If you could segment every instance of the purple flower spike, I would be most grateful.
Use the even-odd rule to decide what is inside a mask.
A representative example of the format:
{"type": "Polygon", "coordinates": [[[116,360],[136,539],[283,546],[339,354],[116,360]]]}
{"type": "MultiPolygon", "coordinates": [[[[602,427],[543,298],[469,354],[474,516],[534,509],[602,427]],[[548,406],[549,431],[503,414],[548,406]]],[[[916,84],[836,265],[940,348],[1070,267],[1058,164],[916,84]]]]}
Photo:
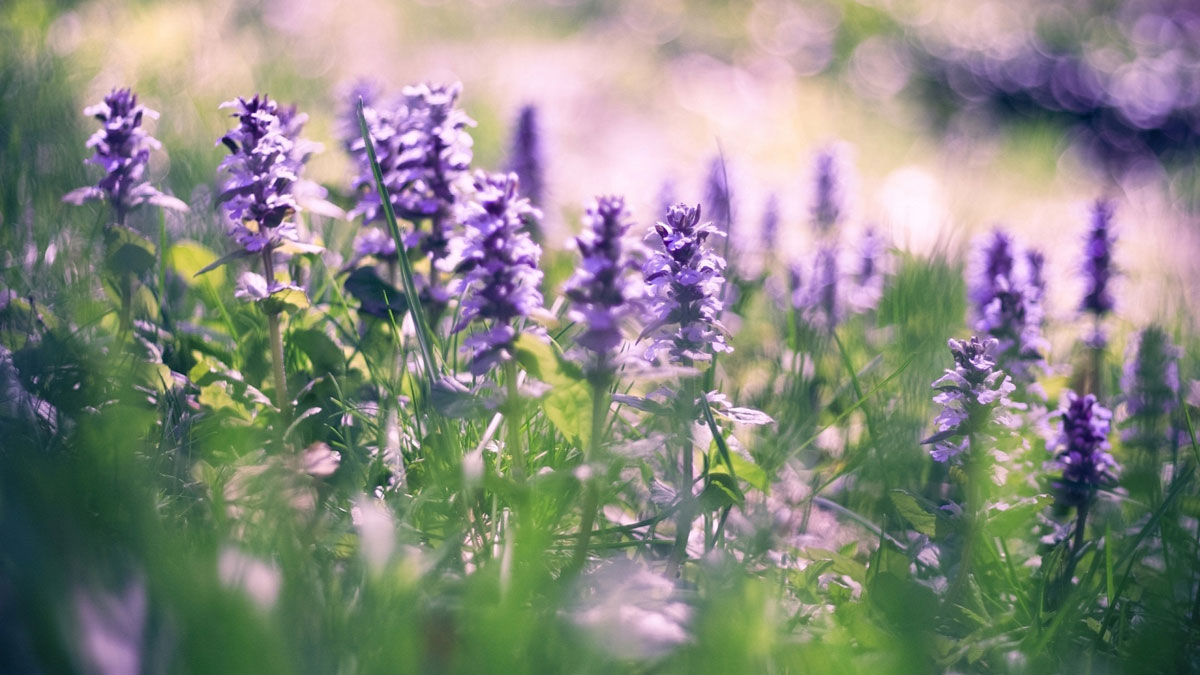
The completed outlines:
{"type": "Polygon", "coordinates": [[[762,216],[761,233],[763,249],[768,255],[774,255],[778,242],[778,237],[780,217],[778,195],[772,192],[765,203],[762,216]]]}
{"type": "Polygon", "coordinates": [[[520,110],[514,132],[509,156],[507,169],[517,175],[523,193],[535,207],[544,207],[544,168],[538,110],[534,105],[525,105],[520,110]]]}
{"type": "Polygon", "coordinates": [[[947,369],[944,375],[933,383],[932,387],[938,391],[932,400],[943,406],[935,421],[937,431],[921,443],[934,445],[930,453],[935,461],[946,462],[970,450],[972,441],[979,443],[993,424],[1011,425],[1012,421],[1007,412],[1016,406],[1008,397],[1015,389],[1013,382],[1004,372],[996,367],[997,343],[996,339],[972,337],[969,341],[951,339],[948,344],[955,362],[955,369],[947,369]]]}
{"type": "Polygon", "coordinates": [[[576,341],[603,359],[620,344],[622,323],[639,309],[638,302],[643,293],[642,279],[629,273],[639,267],[630,255],[625,237],[632,224],[623,198],[618,196],[597,197],[587,208],[584,217],[584,232],[575,241],[582,258],[582,264],[567,283],[565,293],[574,305],[568,317],[586,327],[576,341]]]}
{"type": "Polygon", "coordinates": [[[515,174],[490,174],[480,171],[475,176],[476,199],[466,204],[463,210],[464,233],[451,241],[449,267],[464,275],[459,283],[467,289],[460,319],[453,329],[457,333],[473,323],[491,323],[488,328],[467,338],[463,346],[471,352],[470,371],[477,376],[487,373],[494,365],[513,359],[513,343],[517,335],[515,320],[528,317],[542,307],[543,299],[539,288],[543,275],[537,266],[542,251],[525,230],[527,222],[536,221],[542,214],[517,194],[518,180],[515,174]]]}
{"type": "Polygon", "coordinates": [[[814,324],[822,326],[829,330],[835,329],[841,319],[841,303],[839,295],[839,279],[838,250],[830,246],[822,246],[817,251],[814,259],[810,283],[803,301],[806,310],[814,324]]]}
{"type": "Polygon", "coordinates": [[[983,246],[981,270],[972,293],[977,312],[975,329],[997,339],[999,343],[999,363],[1019,382],[1028,383],[1035,379],[1037,370],[1044,366],[1043,354],[1049,347],[1042,335],[1044,313],[1041,302],[1045,292],[1041,253],[1031,252],[1024,256],[1022,274],[1018,274],[1013,240],[1004,232],[998,228],[983,246]]]}
{"type": "Polygon", "coordinates": [[[1122,378],[1122,389],[1126,397],[1126,406],[1129,417],[1142,426],[1152,426],[1155,422],[1168,415],[1177,408],[1180,382],[1178,361],[1182,352],[1160,326],[1150,326],[1140,331],[1130,346],[1122,378]]]}
{"type": "Polygon", "coordinates": [[[718,155],[712,159],[709,165],[705,186],[704,206],[708,211],[716,228],[727,235],[732,226],[732,199],[729,181],[728,166],[723,156],[718,155]]]}
{"type": "Polygon", "coordinates": [[[811,210],[813,222],[820,232],[827,232],[842,219],[844,196],[837,158],[833,151],[827,150],[821,152],[816,156],[814,170],[814,200],[811,210]]]}
{"type": "Polygon", "coordinates": [[[305,155],[298,155],[296,141],[288,135],[298,132],[297,119],[294,111],[284,113],[282,119],[278,104],[267,97],[257,95],[250,99],[241,98],[222,104],[220,108],[235,108],[233,115],[240,124],[219,140],[231,151],[218,167],[229,174],[220,197],[232,225],[231,234],[237,243],[249,252],[270,251],[285,241],[297,241],[298,233],[291,216],[299,210],[293,191],[305,155]]]}
{"type": "Polygon", "coordinates": [[[652,322],[643,332],[643,337],[652,336],[652,341],[645,356],[652,361],[665,350],[672,362],[684,365],[711,360],[710,348],[719,353],[732,351],[723,338],[725,330],[718,319],[723,308],[720,292],[725,280],[724,275],[725,261],[704,244],[712,234],[721,234],[710,222],[700,223],[701,208],[680,203],[670,207],[665,220],[654,225],[662,250],[655,251],[643,267],[643,277],[647,286],[652,322]]]}
{"type": "Polygon", "coordinates": [[[1112,221],[1114,210],[1112,202],[1101,199],[1094,204],[1084,250],[1085,256],[1084,269],[1085,285],[1085,293],[1081,303],[1081,310],[1093,314],[1098,320],[1114,308],[1114,299],[1109,285],[1114,273],[1112,255],[1115,236],[1112,230],[1112,221]]]}
{"type": "Polygon", "coordinates": [[[998,227],[983,245],[978,275],[971,289],[971,299],[975,306],[978,315],[982,316],[998,292],[998,279],[1012,279],[1015,263],[1012,237],[998,227]]]}
{"type": "MultiPolygon", "coordinates": [[[[451,212],[456,202],[454,185],[467,175],[472,159],[472,140],[466,129],[475,123],[456,105],[462,86],[456,83],[448,86],[423,84],[404,88],[402,102],[397,105],[369,111],[367,118],[386,186],[397,216],[416,224],[428,220],[431,228],[413,238],[413,244],[419,246],[436,263],[446,256],[451,212]]],[[[360,173],[355,185],[362,195],[351,215],[362,215],[365,224],[383,221],[383,211],[371,168],[364,162],[359,162],[360,173]]],[[[356,152],[363,146],[360,140],[354,147],[356,152]]]]}
{"type": "Polygon", "coordinates": [[[1110,446],[1108,439],[1112,415],[1109,410],[1098,404],[1094,395],[1089,394],[1081,398],[1075,392],[1068,390],[1064,396],[1060,410],[1061,422],[1059,435],[1048,444],[1048,450],[1056,453],[1053,465],[1063,471],[1061,479],[1054,483],[1061,500],[1068,505],[1079,506],[1087,504],[1094,495],[1097,487],[1115,480],[1119,467],[1109,452],[1110,446]]]}
{"type": "Polygon", "coordinates": [[[151,150],[159,149],[162,145],[142,128],[143,118],[157,119],[158,113],[139,104],[131,89],[115,89],[99,103],[84,109],[84,114],[94,117],[103,124],[87,141],[87,148],[94,148],[94,154],[86,161],[104,169],[106,173],[96,185],[76,189],[65,195],[62,201],[78,205],[90,200],[105,199],[109,202],[118,224],[124,224],[125,217],[134,208],[144,203],[184,211],[188,209],[183,202],[160,192],[143,179],[151,150]]]}

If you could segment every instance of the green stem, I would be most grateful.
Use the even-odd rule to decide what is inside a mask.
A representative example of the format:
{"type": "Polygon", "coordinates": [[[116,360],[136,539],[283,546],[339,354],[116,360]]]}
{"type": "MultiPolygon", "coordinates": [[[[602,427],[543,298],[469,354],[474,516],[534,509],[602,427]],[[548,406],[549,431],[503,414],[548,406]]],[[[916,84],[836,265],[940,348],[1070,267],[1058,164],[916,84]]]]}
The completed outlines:
{"type": "Polygon", "coordinates": [[[517,374],[516,363],[510,360],[504,363],[504,368],[507,391],[507,402],[505,414],[505,423],[507,435],[507,443],[510,454],[513,477],[520,482],[525,479],[525,459],[520,438],[520,398],[517,383],[517,374]]]}
{"type": "Polygon", "coordinates": [[[680,403],[681,408],[678,421],[682,429],[681,437],[682,471],[677,484],[677,500],[679,504],[676,520],[675,542],[669,557],[667,567],[667,578],[673,578],[678,574],[680,566],[686,556],[686,549],[693,519],[695,507],[692,495],[692,486],[694,470],[693,461],[693,449],[691,437],[691,425],[695,418],[696,378],[689,378],[684,388],[684,394],[680,403]]]}
{"type": "Polygon", "coordinates": [[[279,409],[285,421],[290,420],[291,415],[284,363],[284,350],[279,317],[278,313],[268,313],[267,318],[271,345],[273,374],[276,400],[276,405],[279,409]]]}
{"type": "MultiPolygon", "coordinates": [[[[587,450],[584,457],[585,464],[593,460],[597,455],[602,444],[602,437],[609,405],[609,377],[606,375],[597,377],[593,384],[591,431],[587,450]]],[[[576,570],[581,569],[585,563],[599,502],[599,491],[596,479],[589,475],[586,479],[585,491],[579,540],[576,547],[572,567],[576,570]]]]}

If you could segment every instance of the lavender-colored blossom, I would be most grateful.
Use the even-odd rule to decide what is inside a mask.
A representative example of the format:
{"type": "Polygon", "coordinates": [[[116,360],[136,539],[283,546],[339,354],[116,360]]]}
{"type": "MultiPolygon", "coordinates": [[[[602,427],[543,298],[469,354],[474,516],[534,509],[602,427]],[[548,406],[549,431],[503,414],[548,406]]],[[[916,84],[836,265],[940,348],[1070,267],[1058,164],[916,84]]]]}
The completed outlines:
{"type": "Polygon", "coordinates": [[[525,230],[527,222],[540,218],[541,213],[517,193],[518,179],[514,174],[480,172],[474,177],[475,199],[464,206],[462,216],[464,231],[451,242],[448,266],[463,275],[460,282],[466,289],[460,319],[453,329],[457,333],[475,322],[488,324],[486,329],[467,338],[463,346],[471,351],[470,371],[481,376],[497,364],[513,359],[513,343],[517,335],[515,320],[527,317],[542,307],[543,300],[539,287],[543,276],[537,265],[542,251],[525,230]]]}
{"type": "Polygon", "coordinates": [[[710,222],[700,223],[701,207],[680,203],[671,207],[666,214],[666,221],[655,224],[655,230],[661,245],[643,266],[643,276],[647,286],[652,322],[643,332],[643,338],[649,335],[652,339],[645,356],[652,361],[665,350],[672,362],[687,365],[697,361],[710,361],[710,349],[719,352],[733,351],[724,340],[725,329],[718,320],[724,305],[719,293],[725,281],[723,274],[726,262],[705,244],[709,236],[722,234],[710,222]]]}
{"type": "Polygon", "coordinates": [[[180,200],[163,194],[143,179],[151,151],[160,148],[161,144],[142,127],[143,118],[157,119],[158,113],[139,104],[131,89],[115,89],[99,103],[84,109],[84,114],[94,117],[103,124],[88,140],[86,146],[94,149],[94,154],[86,161],[104,169],[105,174],[96,185],[79,188],[64,195],[63,201],[78,205],[90,200],[105,199],[109,202],[118,224],[124,224],[125,217],[134,208],[144,203],[185,211],[187,207],[180,200]]]}
{"type": "Polygon", "coordinates": [[[840,273],[837,249],[831,246],[823,246],[818,249],[814,258],[810,282],[803,297],[803,308],[813,323],[831,330],[837,326],[842,317],[842,305],[839,293],[839,281],[840,273]]]}
{"type": "Polygon", "coordinates": [[[394,261],[399,259],[395,242],[390,234],[377,227],[367,227],[362,229],[355,239],[354,246],[356,259],[369,256],[386,261],[394,261]]]}
{"type": "Polygon", "coordinates": [[[823,233],[830,231],[842,218],[844,209],[844,189],[839,171],[838,158],[832,150],[825,150],[818,153],[814,162],[814,198],[811,210],[812,221],[819,231],[823,233]]]}
{"type": "Polygon", "coordinates": [[[883,294],[887,248],[883,239],[874,228],[868,228],[862,235],[857,252],[856,267],[853,274],[853,284],[849,296],[850,304],[859,311],[868,310],[876,307],[883,294]]]}
{"type": "Polygon", "coordinates": [[[709,214],[715,227],[721,232],[728,236],[732,227],[733,210],[731,189],[729,182],[729,167],[723,155],[717,155],[710,161],[704,187],[704,207],[709,214]]]}
{"type": "Polygon", "coordinates": [[[540,208],[544,206],[544,166],[538,110],[536,106],[528,104],[521,108],[515,125],[506,169],[517,175],[522,192],[533,205],[540,208]]]}
{"type": "Polygon", "coordinates": [[[985,243],[981,253],[981,269],[972,292],[977,311],[976,330],[999,340],[999,362],[1018,382],[1032,382],[1036,376],[1036,371],[1044,366],[1043,354],[1049,347],[1042,334],[1044,315],[1042,304],[1044,286],[1041,255],[1035,252],[1024,257],[1024,266],[1018,269],[1015,246],[1010,236],[998,228],[985,243]]]}
{"type": "Polygon", "coordinates": [[[768,255],[774,255],[778,242],[778,237],[780,218],[779,202],[777,194],[771,193],[766,201],[762,215],[761,234],[763,249],[768,255]]]}
{"type": "MultiPolygon", "coordinates": [[[[397,216],[416,224],[429,220],[430,229],[405,241],[421,248],[435,263],[445,257],[452,209],[457,200],[453,187],[468,172],[472,158],[472,140],[466,129],[475,122],[456,106],[462,85],[421,85],[405,87],[401,104],[381,109],[373,109],[366,115],[383,178],[397,216]]],[[[370,166],[362,165],[356,184],[361,199],[352,214],[362,214],[365,225],[383,220],[383,209],[370,166]]]]}
{"type": "Polygon", "coordinates": [[[1152,325],[1139,332],[1129,347],[1122,379],[1122,390],[1125,396],[1127,414],[1136,421],[1151,422],[1161,419],[1175,410],[1178,404],[1180,381],[1178,362],[1181,352],[1161,327],[1152,325]]]}
{"type": "Polygon", "coordinates": [[[1086,505],[1091,499],[1097,487],[1114,480],[1119,467],[1109,452],[1110,446],[1108,439],[1111,421],[1111,412],[1099,404],[1092,393],[1080,398],[1074,391],[1068,390],[1064,395],[1060,409],[1061,422],[1059,435],[1048,444],[1048,450],[1055,453],[1054,466],[1062,470],[1062,476],[1054,485],[1064,503],[1075,506],[1086,505]]]}
{"type": "Polygon", "coordinates": [[[1038,302],[1044,301],[1046,294],[1045,261],[1044,253],[1036,249],[1027,249],[1025,256],[1027,273],[1026,280],[1029,289],[1038,302]]]}
{"type": "Polygon", "coordinates": [[[1113,310],[1114,302],[1110,282],[1114,274],[1112,251],[1115,240],[1112,225],[1114,206],[1112,202],[1102,199],[1096,201],[1092,209],[1090,222],[1084,249],[1084,267],[1085,291],[1081,304],[1081,310],[1092,314],[1097,320],[1113,310]]]}
{"type": "Polygon", "coordinates": [[[382,94],[380,87],[376,82],[364,79],[356,81],[346,88],[339,98],[344,104],[338,115],[335,133],[343,148],[352,158],[358,171],[367,163],[365,148],[362,142],[358,114],[358,104],[361,99],[365,109],[377,108],[382,94]]]}
{"type": "Polygon", "coordinates": [[[979,270],[970,290],[970,295],[978,316],[982,316],[997,294],[998,279],[1012,279],[1015,263],[1012,237],[1001,229],[997,228],[981,246],[979,270]]]}
{"type": "Polygon", "coordinates": [[[218,141],[229,148],[230,153],[221,163],[219,169],[229,174],[220,196],[232,225],[231,234],[237,243],[248,251],[255,252],[273,249],[285,240],[296,241],[299,235],[292,217],[299,209],[293,191],[304,156],[297,154],[296,143],[288,134],[295,133],[296,115],[287,112],[281,120],[279,105],[265,96],[256,96],[250,99],[240,98],[222,104],[221,108],[237,108],[233,115],[240,123],[218,141]]]}
{"type": "Polygon", "coordinates": [[[621,324],[639,309],[638,302],[643,292],[641,278],[628,274],[639,267],[630,254],[625,237],[632,224],[623,198],[618,196],[600,196],[587,206],[584,217],[584,232],[574,240],[582,258],[581,265],[566,284],[565,295],[574,303],[568,318],[584,325],[584,330],[575,341],[604,358],[621,343],[621,324]]]}
{"type": "Polygon", "coordinates": [[[994,424],[1009,425],[1013,422],[1007,412],[1016,405],[1007,397],[1015,390],[1015,385],[1005,372],[996,367],[997,344],[996,339],[973,337],[968,341],[951,339],[948,344],[955,362],[955,368],[946,370],[944,375],[931,385],[939,392],[932,399],[943,407],[935,420],[937,431],[922,444],[932,444],[931,455],[936,461],[945,462],[970,450],[973,441],[978,444],[994,424]]]}

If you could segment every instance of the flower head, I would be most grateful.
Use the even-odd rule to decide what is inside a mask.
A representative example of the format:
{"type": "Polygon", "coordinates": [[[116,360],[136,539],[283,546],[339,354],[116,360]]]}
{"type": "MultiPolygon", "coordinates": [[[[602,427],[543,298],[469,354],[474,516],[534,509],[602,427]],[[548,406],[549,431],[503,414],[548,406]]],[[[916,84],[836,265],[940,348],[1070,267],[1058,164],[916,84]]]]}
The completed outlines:
{"type": "Polygon", "coordinates": [[[285,112],[282,117],[278,104],[265,95],[251,98],[241,98],[221,104],[221,108],[236,108],[232,116],[238,119],[238,125],[219,140],[231,151],[218,168],[229,174],[220,197],[232,225],[231,234],[239,245],[252,253],[273,248],[285,240],[297,240],[298,232],[291,218],[300,209],[292,191],[306,155],[298,155],[296,142],[290,134],[296,134],[303,120],[298,120],[294,112],[285,112]]]}
{"type": "Polygon", "coordinates": [[[489,323],[488,329],[467,338],[463,345],[471,351],[471,372],[479,376],[498,363],[511,360],[517,332],[514,322],[541,308],[543,300],[539,287],[543,276],[537,265],[542,251],[525,230],[527,222],[538,219],[542,214],[517,193],[518,180],[515,174],[489,173],[478,171],[474,178],[475,199],[464,206],[462,216],[464,231],[452,241],[447,266],[464,275],[460,282],[467,289],[460,319],[453,331],[461,331],[474,322],[489,323]]]}
{"type": "Polygon", "coordinates": [[[1115,240],[1115,236],[1112,230],[1112,220],[1114,209],[1112,202],[1100,199],[1093,205],[1088,232],[1085,242],[1084,253],[1085,259],[1083,268],[1085,280],[1085,290],[1080,309],[1099,318],[1112,311],[1114,303],[1110,282],[1114,274],[1112,251],[1115,240]]]}
{"type": "Polygon", "coordinates": [[[762,215],[761,232],[763,251],[772,256],[778,244],[778,239],[780,216],[778,195],[772,192],[765,203],[762,215]]]}
{"type": "Polygon", "coordinates": [[[1044,316],[1042,301],[1045,292],[1041,255],[1035,251],[1024,256],[1022,269],[1017,267],[1012,239],[998,228],[985,244],[982,251],[982,268],[972,294],[977,304],[976,330],[995,338],[999,344],[998,362],[1020,382],[1032,382],[1036,375],[1036,370],[1044,366],[1043,352],[1049,347],[1042,335],[1044,316]]]}
{"type": "MultiPolygon", "coordinates": [[[[468,172],[472,158],[472,140],[466,129],[475,124],[457,105],[461,84],[447,85],[423,84],[404,88],[402,101],[396,105],[369,111],[366,115],[385,184],[397,216],[416,224],[429,219],[430,230],[413,238],[412,245],[418,245],[436,261],[445,257],[448,240],[448,220],[456,201],[454,186],[468,172]]],[[[352,213],[363,215],[365,225],[383,220],[383,210],[371,167],[360,161],[360,173],[355,185],[360,191],[360,201],[352,213]]],[[[363,146],[360,141],[353,146],[356,150],[363,146]]]]}
{"type": "Polygon", "coordinates": [[[838,158],[832,150],[824,150],[817,154],[814,164],[814,199],[811,209],[812,221],[819,231],[828,232],[842,219],[844,208],[844,190],[839,170],[838,158]]]}
{"type": "Polygon", "coordinates": [[[1177,406],[1180,383],[1178,360],[1181,353],[1161,327],[1153,325],[1140,331],[1130,345],[1122,378],[1122,389],[1126,398],[1127,414],[1136,421],[1153,422],[1171,413],[1177,406]]]}
{"type": "Polygon", "coordinates": [[[972,440],[987,434],[993,424],[1010,425],[1011,421],[1006,412],[1016,406],[1008,397],[1016,388],[1005,372],[996,367],[996,354],[999,343],[994,339],[973,337],[968,341],[951,339],[948,344],[955,362],[955,368],[946,370],[944,375],[933,383],[932,387],[938,391],[932,400],[943,406],[935,421],[938,430],[922,444],[932,444],[931,455],[937,461],[945,462],[969,450],[972,440]]]}
{"type": "Polygon", "coordinates": [[[652,341],[646,352],[647,359],[653,360],[665,349],[672,362],[687,365],[695,361],[707,361],[711,359],[710,351],[727,352],[733,350],[725,343],[724,330],[718,319],[723,308],[720,292],[725,280],[723,273],[726,262],[706,245],[706,240],[717,232],[712,223],[700,223],[701,208],[680,203],[669,208],[665,221],[656,224],[654,230],[661,245],[643,266],[643,275],[649,296],[651,323],[643,332],[643,336],[652,336],[652,341]]]}
{"type": "Polygon", "coordinates": [[[732,222],[732,197],[729,182],[728,166],[724,157],[719,155],[712,158],[709,164],[705,185],[704,206],[712,218],[712,222],[718,230],[728,235],[732,222]]]}
{"type": "Polygon", "coordinates": [[[623,198],[618,196],[600,196],[588,205],[584,217],[584,232],[574,240],[582,258],[581,265],[566,284],[566,296],[574,303],[569,318],[586,326],[576,341],[582,346],[604,357],[621,343],[621,323],[637,310],[642,291],[641,279],[628,273],[638,268],[630,252],[625,237],[631,226],[623,198]]]}
{"type": "Polygon", "coordinates": [[[544,205],[544,168],[538,110],[534,105],[528,104],[521,108],[514,130],[508,162],[508,170],[517,175],[524,194],[534,206],[540,207],[544,205]]]}
{"type": "Polygon", "coordinates": [[[1054,484],[1062,500],[1069,505],[1079,506],[1090,500],[1096,487],[1114,479],[1119,468],[1109,452],[1110,446],[1108,439],[1111,421],[1111,412],[1097,403],[1095,396],[1091,394],[1081,397],[1068,389],[1063,398],[1060,410],[1061,422],[1059,435],[1048,444],[1048,450],[1055,452],[1054,466],[1062,470],[1062,478],[1054,484]]]}
{"type": "Polygon", "coordinates": [[[162,145],[142,127],[143,118],[157,119],[158,113],[139,104],[131,89],[115,89],[99,103],[84,109],[84,114],[94,117],[101,122],[101,127],[87,140],[87,147],[95,150],[87,162],[104,168],[105,174],[96,185],[76,189],[64,196],[63,200],[77,205],[89,200],[106,199],[113,209],[118,223],[122,223],[130,210],[144,203],[180,210],[188,210],[180,200],[164,195],[143,179],[151,150],[159,149],[162,145]]]}
{"type": "Polygon", "coordinates": [[[1012,237],[1002,229],[996,228],[980,247],[978,272],[970,291],[971,299],[975,306],[977,315],[982,316],[998,292],[998,279],[1012,279],[1015,263],[1012,237]]]}

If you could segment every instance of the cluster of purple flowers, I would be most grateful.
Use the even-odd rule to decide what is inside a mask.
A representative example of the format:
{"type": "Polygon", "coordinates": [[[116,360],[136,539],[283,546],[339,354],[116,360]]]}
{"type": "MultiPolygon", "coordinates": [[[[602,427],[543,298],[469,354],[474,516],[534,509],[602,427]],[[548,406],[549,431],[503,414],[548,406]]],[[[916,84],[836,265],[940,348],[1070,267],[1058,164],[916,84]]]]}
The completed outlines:
{"type": "Polygon", "coordinates": [[[584,217],[584,232],[574,240],[582,258],[581,265],[565,285],[565,294],[574,304],[568,318],[585,325],[576,342],[604,359],[621,343],[621,324],[638,311],[643,289],[641,278],[629,273],[638,269],[638,263],[630,253],[626,236],[632,224],[623,198],[618,196],[600,196],[588,205],[584,217]]]}
{"type": "Polygon", "coordinates": [[[1152,427],[1175,410],[1178,405],[1180,379],[1178,362],[1181,352],[1161,327],[1152,325],[1140,331],[1130,345],[1122,378],[1122,387],[1125,397],[1127,415],[1134,421],[1134,427],[1152,427]]]}
{"type": "Polygon", "coordinates": [[[157,119],[158,113],[138,103],[136,95],[128,88],[112,90],[100,103],[84,108],[84,114],[95,117],[102,125],[87,141],[87,147],[94,149],[94,154],[86,161],[104,169],[105,174],[96,185],[79,188],[63,196],[63,201],[78,205],[90,200],[106,199],[110,205],[117,224],[124,224],[125,218],[132,209],[144,203],[179,210],[188,210],[182,202],[159,191],[143,179],[151,151],[160,148],[161,144],[142,127],[144,118],[157,119]]]}
{"type": "Polygon", "coordinates": [[[710,348],[716,352],[728,352],[733,350],[725,341],[725,330],[719,320],[723,305],[721,290],[724,281],[725,260],[706,245],[709,236],[721,234],[710,221],[701,223],[701,207],[678,203],[668,210],[665,221],[656,223],[655,230],[661,244],[661,250],[655,250],[643,266],[643,274],[647,289],[651,322],[643,331],[643,336],[652,338],[645,357],[653,361],[665,350],[671,362],[685,365],[711,360],[710,348]]]}
{"type": "Polygon", "coordinates": [[[1036,369],[1044,366],[1043,353],[1049,346],[1042,335],[1044,316],[1042,302],[1045,292],[1043,273],[1043,258],[1040,252],[1028,251],[1024,258],[1024,267],[1019,269],[1011,236],[997,228],[982,247],[981,270],[971,292],[976,309],[976,330],[995,338],[999,344],[999,361],[1018,381],[1032,382],[1036,375],[1036,369]]]}
{"type": "Polygon", "coordinates": [[[292,217],[299,209],[293,189],[308,153],[302,149],[298,151],[296,139],[304,118],[295,114],[294,109],[282,112],[277,103],[266,96],[256,95],[251,99],[240,98],[222,104],[220,108],[236,108],[232,116],[238,119],[238,126],[218,140],[231,150],[218,169],[229,173],[220,196],[232,226],[231,235],[244,251],[268,253],[285,241],[297,241],[298,231],[292,217]]]}
{"type": "Polygon", "coordinates": [[[1059,435],[1049,443],[1047,449],[1055,453],[1054,466],[1062,470],[1062,476],[1054,485],[1062,502],[1070,506],[1085,506],[1094,495],[1096,488],[1114,479],[1119,468],[1109,452],[1110,446],[1108,439],[1112,416],[1110,411],[1098,403],[1095,396],[1091,394],[1081,397],[1069,389],[1064,396],[1060,410],[1061,422],[1059,435]]]}
{"type": "Polygon", "coordinates": [[[520,109],[514,131],[507,166],[507,170],[517,175],[523,193],[533,205],[540,208],[544,206],[544,164],[538,110],[535,106],[528,104],[520,109]]]}
{"type": "Polygon", "coordinates": [[[542,307],[543,299],[539,288],[543,275],[538,266],[541,250],[526,230],[526,223],[540,219],[541,213],[517,193],[519,179],[513,174],[478,172],[474,178],[475,199],[466,203],[461,214],[464,231],[452,241],[446,267],[463,275],[460,282],[467,289],[459,322],[452,328],[456,333],[476,322],[491,322],[486,329],[465,339],[464,346],[471,351],[470,371],[476,375],[482,375],[495,365],[512,359],[517,319],[526,318],[542,307]]]}
{"type": "Polygon", "coordinates": [[[989,435],[990,428],[997,424],[1008,427],[1012,422],[1007,413],[1016,406],[1008,397],[1016,389],[1011,378],[995,364],[999,343],[993,338],[972,337],[969,341],[951,339],[948,344],[955,362],[954,369],[946,369],[945,374],[931,385],[938,391],[933,400],[943,407],[935,420],[937,431],[922,443],[932,445],[931,455],[936,461],[946,462],[972,449],[972,444],[989,435]]]}
{"type": "MultiPolygon", "coordinates": [[[[427,232],[415,233],[404,243],[422,248],[435,264],[446,256],[452,212],[457,200],[455,186],[469,171],[472,158],[472,140],[466,129],[475,123],[456,105],[462,86],[456,83],[451,85],[422,84],[404,88],[401,101],[368,109],[366,116],[385,184],[397,216],[417,225],[427,220],[430,224],[427,232]]],[[[358,159],[360,173],[354,184],[360,192],[359,202],[351,214],[363,216],[364,225],[383,221],[383,211],[371,168],[365,159],[364,146],[361,139],[351,143],[358,159]]]]}
{"type": "Polygon", "coordinates": [[[844,188],[838,165],[838,158],[833,150],[825,150],[817,154],[814,170],[814,199],[811,209],[812,222],[821,233],[828,233],[842,219],[844,208],[844,188]]]}
{"type": "Polygon", "coordinates": [[[1116,237],[1112,231],[1113,204],[1106,200],[1098,200],[1093,206],[1084,250],[1085,256],[1083,268],[1086,287],[1080,310],[1092,314],[1097,321],[1113,310],[1114,300],[1109,283],[1114,275],[1112,250],[1116,237]]]}

